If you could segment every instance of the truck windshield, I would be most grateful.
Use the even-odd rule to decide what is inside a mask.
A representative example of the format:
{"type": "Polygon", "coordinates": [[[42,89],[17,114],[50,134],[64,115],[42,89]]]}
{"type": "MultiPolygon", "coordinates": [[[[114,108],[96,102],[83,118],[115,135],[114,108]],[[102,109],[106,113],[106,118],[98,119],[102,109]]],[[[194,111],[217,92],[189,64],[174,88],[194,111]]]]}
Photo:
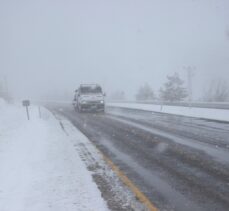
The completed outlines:
{"type": "Polygon", "coordinates": [[[97,86],[83,86],[85,87],[81,87],[80,90],[81,94],[93,94],[102,93],[102,91],[101,87],[97,86]]]}

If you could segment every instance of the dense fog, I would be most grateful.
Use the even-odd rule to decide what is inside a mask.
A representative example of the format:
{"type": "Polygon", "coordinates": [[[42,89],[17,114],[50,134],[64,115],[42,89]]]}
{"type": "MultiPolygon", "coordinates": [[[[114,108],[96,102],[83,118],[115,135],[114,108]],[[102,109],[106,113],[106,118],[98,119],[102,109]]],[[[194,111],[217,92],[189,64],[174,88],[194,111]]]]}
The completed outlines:
{"type": "Polygon", "coordinates": [[[99,0],[41,0],[37,1],[25,0],[0,0],[0,83],[6,86],[12,96],[16,98],[47,99],[53,99],[57,96],[61,96],[65,99],[72,98],[75,89],[82,83],[100,83],[108,96],[116,92],[124,92],[127,99],[134,99],[139,87],[147,83],[157,95],[159,89],[166,81],[166,76],[178,72],[187,87],[188,69],[193,71],[192,82],[193,99],[197,100],[201,99],[205,89],[212,84],[215,79],[228,83],[229,79],[229,0],[223,0],[99,0]]]}

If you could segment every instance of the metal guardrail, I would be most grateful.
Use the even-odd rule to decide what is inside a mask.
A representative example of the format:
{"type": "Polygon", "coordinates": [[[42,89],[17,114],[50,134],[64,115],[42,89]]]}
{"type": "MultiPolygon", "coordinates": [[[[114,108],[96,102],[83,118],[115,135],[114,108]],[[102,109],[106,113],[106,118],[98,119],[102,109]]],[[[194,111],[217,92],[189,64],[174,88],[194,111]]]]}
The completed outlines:
{"type": "MultiPolygon", "coordinates": [[[[205,108],[222,109],[229,109],[229,102],[222,103],[220,102],[211,102],[213,103],[207,102],[191,102],[193,103],[185,102],[169,102],[151,101],[115,101],[107,100],[107,103],[131,103],[146,104],[159,105],[176,106],[190,107],[205,108]]],[[[70,101],[64,101],[58,100],[54,101],[50,100],[51,101],[46,100],[42,101],[38,100],[31,100],[35,103],[51,103],[68,104],[72,104],[72,102],[70,101]]]]}
{"type": "Polygon", "coordinates": [[[108,101],[111,103],[130,103],[147,104],[159,105],[176,106],[191,107],[204,108],[221,109],[229,109],[229,102],[222,103],[220,102],[190,102],[168,102],[150,101],[108,101]]]}

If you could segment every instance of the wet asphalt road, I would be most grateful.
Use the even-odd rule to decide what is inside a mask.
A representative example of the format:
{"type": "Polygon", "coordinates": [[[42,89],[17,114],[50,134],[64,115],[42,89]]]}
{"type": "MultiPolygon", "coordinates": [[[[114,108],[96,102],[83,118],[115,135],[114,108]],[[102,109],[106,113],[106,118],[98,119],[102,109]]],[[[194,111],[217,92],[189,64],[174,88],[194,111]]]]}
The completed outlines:
{"type": "Polygon", "coordinates": [[[229,210],[229,124],[224,122],[216,122],[207,120],[185,117],[171,115],[109,107],[106,112],[106,114],[80,113],[75,112],[71,106],[52,105],[47,107],[54,112],[60,113],[66,117],[78,128],[106,155],[113,161],[160,210],[176,210],[180,211],[189,210],[229,210]]]}

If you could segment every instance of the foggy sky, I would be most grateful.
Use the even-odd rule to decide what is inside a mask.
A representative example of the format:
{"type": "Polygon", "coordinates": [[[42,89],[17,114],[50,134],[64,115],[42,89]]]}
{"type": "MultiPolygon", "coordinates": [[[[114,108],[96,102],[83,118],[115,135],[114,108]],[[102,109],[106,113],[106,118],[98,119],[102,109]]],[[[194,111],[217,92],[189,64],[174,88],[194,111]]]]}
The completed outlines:
{"type": "Polygon", "coordinates": [[[195,68],[195,75],[193,79],[194,96],[198,98],[205,85],[214,78],[223,78],[229,81],[229,37],[227,33],[229,29],[229,0],[223,0],[83,0],[4,0],[0,0],[0,78],[7,77],[9,89],[16,97],[30,97],[37,98],[53,92],[72,91],[81,83],[99,83],[103,85],[107,94],[116,90],[122,90],[132,98],[141,84],[148,83],[156,92],[165,81],[167,75],[176,71],[186,80],[187,76],[184,67],[191,66],[195,68]]]}

